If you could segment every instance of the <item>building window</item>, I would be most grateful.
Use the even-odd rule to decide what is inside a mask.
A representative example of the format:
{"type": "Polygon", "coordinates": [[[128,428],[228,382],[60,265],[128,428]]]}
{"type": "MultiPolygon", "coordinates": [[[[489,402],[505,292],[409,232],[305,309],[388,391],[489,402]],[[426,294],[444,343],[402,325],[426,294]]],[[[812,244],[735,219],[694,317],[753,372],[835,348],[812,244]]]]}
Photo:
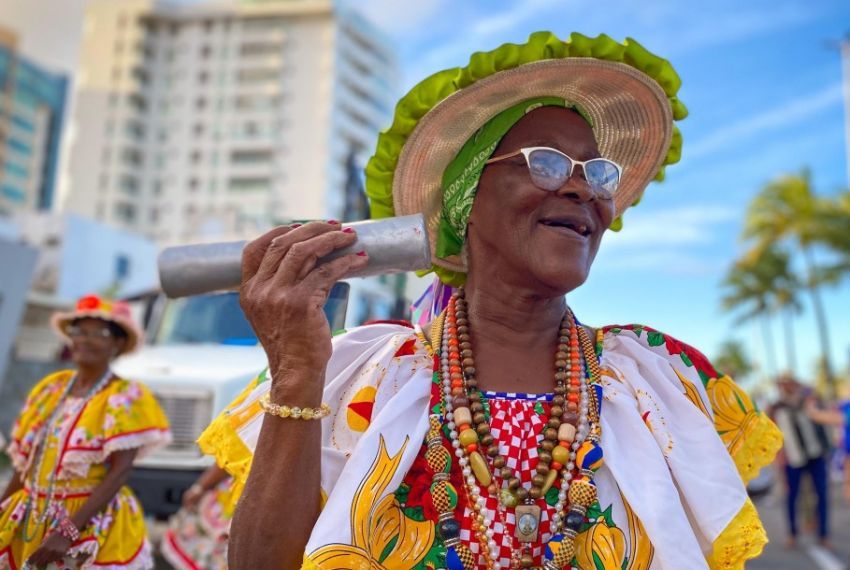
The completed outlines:
{"type": "MultiPolygon", "coordinates": [[[[136,149],[130,148],[125,148],[122,153],[122,157],[124,164],[133,167],[139,167],[143,165],[144,161],[142,152],[136,149]]],[[[135,184],[133,190],[135,191],[136,187],[135,184]]]]}
{"type": "Polygon", "coordinates": [[[126,279],[129,276],[131,264],[129,256],[125,254],[120,254],[115,257],[115,282],[119,283],[126,279]]]}
{"type": "Polygon", "coordinates": [[[241,56],[250,57],[257,57],[281,54],[283,50],[283,46],[279,43],[259,42],[248,42],[240,45],[239,52],[241,56]]]}
{"type": "Polygon", "coordinates": [[[200,54],[202,59],[208,59],[213,51],[209,45],[205,45],[200,49],[200,54]]]}
{"type": "Polygon", "coordinates": [[[35,132],[35,125],[31,122],[20,116],[16,115],[12,115],[11,121],[14,126],[27,132],[31,133],[35,132]]]}
{"type": "Polygon", "coordinates": [[[231,152],[230,161],[232,165],[249,165],[266,164],[270,163],[273,157],[272,151],[268,150],[240,150],[231,152]]]}
{"type": "Polygon", "coordinates": [[[268,191],[270,188],[270,179],[266,177],[236,177],[228,180],[228,190],[241,192],[250,191],[268,191]]]}
{"type": "Polygon", "coordinates": [[[101,193],[105,193],[108,187],[108,181],[109,183],[108,174],[104,173],[100,175],[99,182],[99,186],[101,193]]]}
{"type": "Polygon", "coordinates": [[[117,202],[114,207],[114,213],[115,217],[122,221],[129,223],[133,223],[136,218],[136,207],[132,204],[121,202],[117,202]]]}
{"type": "Polygon", "coordinates": [[[279,69],[273,68],[249,68],[238,70],[236,76],[238,82],[248,84],[266,83],[277,80],[280,75],[279,69]]]}
{"type": "Polygon", "coordinates": [[[255,95],[240,95],[235,98],[234,103],[234,107],[238,110],[272,110],[278,107],[281,101],[281,98],[277,96],[255,95]]]}
{"type": "Polygon", "coordinates": [[[203,85],[207,83],[209,79],[209,73],[205,71],[203,71],[198,74],[198,82],[203,85]]]}
{"type": "Polygon", "coordinates": [[[137,80],[141,85],[146,85],[149,81],[149,76],[147,72],[141,67],[133,67],[132,74],[133,78],[137,80]]]}
{"type": "Polygon", "coordinates": [[[196,192],[198,189],[200,184],[198,179],[194,177],[190,179],[189,183],[189,187],[191,192],[196,192]]]}
{"type": "Polygon", "coordinates": [[[204,97],[200,97],[198,98],[197,98],[195,103],[196,109],[201,110],[205,109],[207,105],[207,101],[204,97]]]}
{"type": "Polygon", "coordinates": [[[163,183],[162,180],[156,180],[153,185],[153,192],[154,196],[158,196],[162,194],[163,187],[163,183]]]}
{"type": "Polygon", "coordinates": [[[19,140],[15,138],[10,138],[12,139],[8,139],[8,147],[20,154],[28,156],[32,153],[32,147],[24,142],[19,140]]]}
{"type": "Polygon", "coordinates": [[[132,195],[136,195],[138,191],[138,183],[137,179],[133,176],[128,175],[124,174],[126,175],[122,175],[119,181],[119,187],[125,194],[132,195]]]}
{"type": "Polygon", "coordinates": [[[145,129],[144,124],[140,121],[131,120],[126,123],[125,128],[125,132],[132,138],[136,140],[140,140],[144,138],[145,133],[145,129]]]}
{"type": "Polygon", "coordinates": [[[129,98],[130,105],[137,111],[142,112],[146,111],[147,107],[147,100],[142,96],[136,93],[132,93],[129,98]]]}
{"type": "Polygon", "coordinates": [[[196,150],[191,153],[191,159],[192,163],[196,164],[200,162],[202,158],[202,154],[200,150],[196,150]]]}
{"type": "Polygon", "coordinates": [[[282,30],[285,22],[281,19],[271,19],[267,17],[257,17],[255,18],[245,19],[242,23],[242,28],[244,31],[263,32],[282,30]]]}

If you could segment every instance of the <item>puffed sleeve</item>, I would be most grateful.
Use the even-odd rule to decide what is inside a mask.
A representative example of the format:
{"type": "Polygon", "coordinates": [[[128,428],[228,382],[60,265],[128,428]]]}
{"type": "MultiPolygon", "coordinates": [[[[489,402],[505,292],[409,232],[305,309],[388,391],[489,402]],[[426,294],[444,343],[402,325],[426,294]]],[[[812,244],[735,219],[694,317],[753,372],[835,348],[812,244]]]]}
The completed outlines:
{"type": "Polygon", "coordinates": [[[118,450],[139,449],[138,459],[144,456],[156,448],[167,444],[172,440],[167,417],[150,390],[144,384],[134,381],[120,380],[112,384],[113,388],[106,401],[104,421],[104,441],[103,448],[105,457],[118,450]]]}

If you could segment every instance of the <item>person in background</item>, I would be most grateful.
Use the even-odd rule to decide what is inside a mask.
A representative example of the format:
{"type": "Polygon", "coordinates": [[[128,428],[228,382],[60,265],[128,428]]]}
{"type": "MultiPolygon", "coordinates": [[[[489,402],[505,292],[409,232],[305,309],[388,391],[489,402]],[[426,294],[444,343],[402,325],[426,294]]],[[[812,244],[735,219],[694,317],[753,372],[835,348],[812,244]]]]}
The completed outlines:
{"type": "Polygon", "coordinates": [[[818,537],[822,545],[829,546],[828,518],[828,496],[827,457],[830,450],[829,440],[823,427],[811,419],[804,408],[804,403],[809,393],[793,376],[785,374],[778,379],[779,401],[772,406],[769,414],[782,432],[784,439],[784,446],[777,459],[787,485],[787,516],[789,528],[787,544],[790,548],[796,546],[798,536],[797,513],[797,504],[803,475],[807,474],[811,479],[817,498],[818,537]]]}
{"type": "MultiPolygon", "coordinates": [[[[249,462],[245,459],[249,452],[245,450],[237,454],[229,461],[223,461],[226,467],[241,476],[231,477],[225,468],[217,464],[211,465],[183,495],[181,509],[169,520],[169,527],[161,543],[161,554],[177,570],[226,570],[230,527],[234,510],[243,488],[243,482],[249,462]]],[[[213,434],[206,432],[197,440],[202,452],[213,455],[215,447],[225,444],[213,434]]],[[[246,386],[241,394],[226,408],[225,413],[242,404],[244,400],[256,387],[261,375],[246,386]]],[[[236,440],[227,442],[226,447],[232,451],[243,447],[236,440]]]]}
{"type": "Polygon", "coordinates": [[[182,496],[182,508],[169,520],[169,527],[162,541],[161,550],[163,557],[177,570],[225,570],[227,566],[227,547],[232,509],[232,496],[233,480],[224,469],[212,464],[182,496]]]}
{"type": "Polygon", "coordinates": [[[811,397],[806,400],[805,406],[805,410],[810,419],[822,425],[843,428],[844,478],[843,492],[845,500],[850,504],[850,399],[843,401],[835,409],[823,409],[819,406],[816,398],[811,397]]]}
{"type": "Polygon", "coordinates": [[[0,501],[0,568],[117,569],[143,570],[155,567],[140,502],[125,484],[134,461],[156,447],[167,444],[171,439],[167,417],[145,385],[115,376],[110,367],[111,360],[136,348],[142,336],[125,303],[111,302],[92,295],[79,300],[74,311],[54,314],[53,325],[60,336],[69,342],[75,368],[50,374],[32,389],[14,425],[8,451],[15,471],[0,501]]]}

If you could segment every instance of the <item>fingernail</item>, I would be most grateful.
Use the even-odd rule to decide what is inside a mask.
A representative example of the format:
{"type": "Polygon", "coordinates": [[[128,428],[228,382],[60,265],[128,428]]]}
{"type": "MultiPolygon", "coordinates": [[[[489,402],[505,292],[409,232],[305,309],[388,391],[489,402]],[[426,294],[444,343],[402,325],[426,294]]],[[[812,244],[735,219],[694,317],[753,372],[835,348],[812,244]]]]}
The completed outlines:
{"type": "Polygon", "coordinates": [[[294,224],[292,224],[291,223],[290,228],[294,229],[302,226],[302,224],[298,223],[294,224]]]}
{"type": "Polygon", "coordinates": [[[355,255],[362,256],[366,256],[367,254],[365,250],[361,251],[360,251],[355,255]]]}
{"type": "Polygon", "coordinates": [[[339,221],[335,220],[328,220],[327,223],[333,225],[338,225],[339,223],[339,221]]]}
{"type": "Polygon", "coordinates": [[[348,234],[354,233],[354,229],[353,229],[349,227],[342,229],[343,234],[344,233],[350,233],[348,234]]]}

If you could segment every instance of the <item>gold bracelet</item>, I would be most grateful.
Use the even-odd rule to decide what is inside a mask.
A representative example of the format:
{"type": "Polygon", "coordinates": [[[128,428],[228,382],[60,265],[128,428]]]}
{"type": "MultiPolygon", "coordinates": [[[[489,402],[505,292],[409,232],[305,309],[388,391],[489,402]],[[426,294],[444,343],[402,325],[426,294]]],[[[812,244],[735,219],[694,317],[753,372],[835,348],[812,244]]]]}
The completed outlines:
{"type": "Polygon", "coordinates": [[[322,403],[320,407],[316,408],[279,405],[271,402],[269,394],[266,394],[260,397],[259,403],[262,410],[268,414],[283,418],[300,419],[306,420],[315,419],[321,419],[331,414],[331,407],[326,403],[322,403]]]}

